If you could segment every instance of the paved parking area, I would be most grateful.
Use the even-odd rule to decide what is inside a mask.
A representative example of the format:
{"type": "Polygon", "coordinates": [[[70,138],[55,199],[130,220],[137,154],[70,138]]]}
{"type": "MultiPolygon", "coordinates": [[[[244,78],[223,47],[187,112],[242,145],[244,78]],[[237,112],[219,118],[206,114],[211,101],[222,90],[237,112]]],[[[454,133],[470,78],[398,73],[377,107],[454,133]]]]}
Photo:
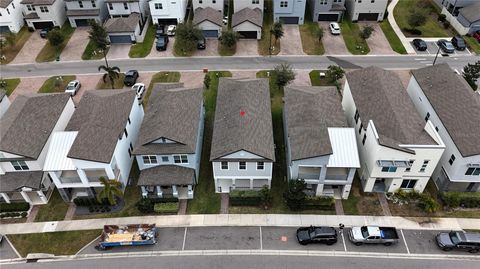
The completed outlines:
{"type": "Polygon", "coordinates": [[[301,38],[298,25],[283,25],[284,33],[283,37],[279,41],[281,45],[280,55],[304,55],[301,39],[301,38]]]}
{"type": "Polygon", "coordinates": [[[36,57],[42,49],[47,42],[47,41],[46,37],[45,39],[40,37],[40,30],[36,31],[30,35],[30,37],[26,42],[15,58],[11,63],[13,64],[34,63],[35,63],[35,59],[36,57]]]}
{"type": "Polygon", "coordinates": [[[128,56],[131,45],[132,44],[112,44],[109,49],[108,53],[107,54],[108,59],[125,59],[130,57],[128,56]]]}
{"type": "Polygon", "coordinates": [[[263,249],[278,250],[280,249],[285,250],[308,250],[331,251],[344,251],[343,244],[341,238],[336,244],[329,246],[325,244],[312,244],[304,246],[298,243],[296,237],[296,232],[297,228],[293,227],[261,227],[263,243],[263,249]]]}
{"type": "Polygon", "coordinates": [[[249,56],[253,55],[254,56],[258,56],[258,40],[241,39],[237,41],[236,46],[236,51],[235,56],[249,56]]]}
{"type": "Polygon", "coordinates": [[[197,50],[194,54],[194,56],[219,56],[218,51],[218,39],[206,39],[206,49],[202,50],[197,50]]]}
{"type": "Polygon", "coordinates": [[[369,252],[380,253],[407,253],[407,250],[399,230],[400,241],[396,244],[394,244],[390,246],[385,246],[382,244],[366,244],[358,246],[355,245],[347,239],[348,235],[350,229],[345,229],[345,243],[347,251],[369,252]]]}
{"type": "Polygon", "coordinates": [[[187,250],[213,250],[236,249],[260,249],[260,233],[258,227],[193,227],[187,229],[186,241],[184,249],[187,250]]]}
{"type": "MultiPolygon", "coordinates": [[[[437,254],[445,254],[446,252],[436,247],[435,235],[441,231],[416,230],[404,230],[403,233],[408,244],[409,249],[410,253],[437,254]]],[[[459,253],[453,252],[450,254],[461,254],[459,253]]]]}
{"type": "MultiPolygon", "coordinates": [[[[413,42],[410,42],[416,53],[420,55],[435,55],[437,52],[439,48],[435,41],[426,41],[427,46],[427,50],[425,51],[418,51],[413,44],[413,42]]],[[[466,56],[471,55],[471,53],[468,49],[468,48],[463,51],[455,50],[454,53],[448,55],[453,56],[466,56]]],[[[442,53],[441,49],[439,53],[442,54],[442,53]]]]}
{"type": "Polygon", "coordinates": [[[343,38],[342,35],[333,35],[330,33],[329,26],[329,22],[319,22],[319,26],[323,28],[324,32],[324,35],[322,39],[322,42],[325,49],[325,54],[330,55],[349,55],[351,54],[348,50],[346,46],[343,38]]]}
{"type": "Polygon", "coordinates": [[[368,54],[377,55],[390,55],[397,54],[391,47],[383,31],[378,23],[357,22],[362,30],[364,26],[370,25],[374,30],[371,35],[366,41],[370,49],[370,53],[368,54]]]}
{"type": "Polygon", "coordinates": [[[81,57],[89,41],[89,34],[88,32],[90,28],[88,27],[79,27],[75,29],[75,30],[69,41],[66,46],[62,52],[60,56],[60,61],[72,61],[81,60],[81,57]]]}
{"type": "Polygon", "coordinates": [[[147,57],[174,57],[173,53],[173,49],[175,41],[175,38],[173,37],[169,37],[169,42],[167,45],[167,49],[164,51],[157,51],[156,48],[156,38],[155,40],[150,53],[147,57]]]}
{"type": "Polygon", "coordinates": [[[0,244],[0,259],[9,259],[18,258],[18,257],[15,251],[9,242],[4,238],[0,244]]]}

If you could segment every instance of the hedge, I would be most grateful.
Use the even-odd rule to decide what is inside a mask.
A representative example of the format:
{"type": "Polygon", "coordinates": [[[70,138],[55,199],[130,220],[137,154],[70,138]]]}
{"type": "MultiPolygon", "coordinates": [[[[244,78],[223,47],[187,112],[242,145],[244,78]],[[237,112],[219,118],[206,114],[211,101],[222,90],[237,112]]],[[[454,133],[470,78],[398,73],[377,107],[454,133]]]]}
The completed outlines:
{"type": "Polygon", "coordinates": [[[87,207],[91,206],[106,205],[110,205],[108,201],[108,199],[103,199],[101,203],[95,198],[87,197],[78,197],[73,200],[73,203],[78,206],[87,206],[87,207]]]}
{"type": "Polygon", "coordinates": [[[335,202],[333,197],[306,197],[302,205],[302,209],[330,209],[334,206],[335,202]]]}
{"type": "Polygon", "coordinates": [[[145,214],[151,213],[155,212],[153,207],[157,204],[168,203],[179,203],[178,198],[170,197],[172,198],[143,198],[139,200],[136,204],[137,209],[141,212],[145,214]]]}
{"type": "Polygon", "coordinates": [[[261,197],[260,192],[252,190],[232,190],[229,195],[229,199],[230,205],[235,206],[259,206],[262,201],[261,197]]]}
{"type": "Polygon", "coordinates": [[[10,217],[12,218],[17,217],[21,217],[23,218],[27,216],[27,212],[5,212],[7,213],[2,213],[0,214],[0,218],[6,218],[10,217]]]}
{"type": "Polygon", "coordinates": [[[155,213],[166,214],[174,214],[178,212],[179,204],[179,202],[170,202],[166,203],[156,203],[154,206],[154,211],[155,213]]]}
{"type": "Polygon", "coordinates": [[[19,202],[17,203],[0,203],[0,213],[7,212],[15,212],[28,211],[30,208],[30,204],[26,202],[19,202]]]}
{"type": "Polygon", "coordinates": [[[453,208],[463,206],[461,207],[470,208],[476,208],[480,207],[480,193],[478,192],[445,192],[440,194],[440,196],[442,200],[448,207],[452,207],[453,208]]]}

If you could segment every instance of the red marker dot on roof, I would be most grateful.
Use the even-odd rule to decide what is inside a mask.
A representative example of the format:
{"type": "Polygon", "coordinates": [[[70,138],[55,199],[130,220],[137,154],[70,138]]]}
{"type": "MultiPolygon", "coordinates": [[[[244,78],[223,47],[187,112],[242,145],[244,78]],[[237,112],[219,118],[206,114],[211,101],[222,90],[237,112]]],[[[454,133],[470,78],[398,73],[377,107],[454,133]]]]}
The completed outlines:
{"type": "Polygon", "coordinates": [[[240,116],[242,117],[247,113],[245,111],[240,111],[240,116]]]}

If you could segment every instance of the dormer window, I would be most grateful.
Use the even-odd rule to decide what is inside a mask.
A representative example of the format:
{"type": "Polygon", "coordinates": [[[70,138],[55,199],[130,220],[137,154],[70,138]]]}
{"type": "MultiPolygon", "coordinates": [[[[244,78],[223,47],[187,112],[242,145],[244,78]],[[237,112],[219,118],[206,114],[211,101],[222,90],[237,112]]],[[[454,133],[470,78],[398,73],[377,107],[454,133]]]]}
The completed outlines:
{"type": "Polygon", "coordinates": [[[83,5],[83,1],[78,1],[79,7],[81,8],[85,7],[83,5]]]}
{"type": "Polygon", "coordinates": [[[127,10],[128,10],[128,4],[129,3],[125,2],[122,4],[124,5],[124,9],[127,10]]]}
{"type": "Polygon", "coordinates": [[[163,136],[161,139],[161,143],[166,143],[166,140],[163,136]]]}
{"type": "Polygon", "coordinates": [[[16,171],[22,171],[29,170],[29,168],[25,161],[11,161],[11,163],[13,167],[16,171]]]}
{"type": "Polygon", "coordinates": [[[95,0],[91,0],[91,4],[94,9],[96,7],[96,3],[95,0]]]}

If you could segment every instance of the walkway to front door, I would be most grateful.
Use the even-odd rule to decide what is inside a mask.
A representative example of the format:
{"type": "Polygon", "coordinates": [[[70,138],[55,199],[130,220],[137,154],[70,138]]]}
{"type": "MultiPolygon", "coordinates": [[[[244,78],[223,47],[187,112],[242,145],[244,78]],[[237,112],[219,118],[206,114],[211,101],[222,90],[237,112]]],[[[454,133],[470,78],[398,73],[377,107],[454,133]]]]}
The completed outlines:
{"type": "Polygon", "coordinates": [[[221,193],[221,203],[220,214],[228,214],[229,202],[229,194],[227,193],[221,193]]]}

